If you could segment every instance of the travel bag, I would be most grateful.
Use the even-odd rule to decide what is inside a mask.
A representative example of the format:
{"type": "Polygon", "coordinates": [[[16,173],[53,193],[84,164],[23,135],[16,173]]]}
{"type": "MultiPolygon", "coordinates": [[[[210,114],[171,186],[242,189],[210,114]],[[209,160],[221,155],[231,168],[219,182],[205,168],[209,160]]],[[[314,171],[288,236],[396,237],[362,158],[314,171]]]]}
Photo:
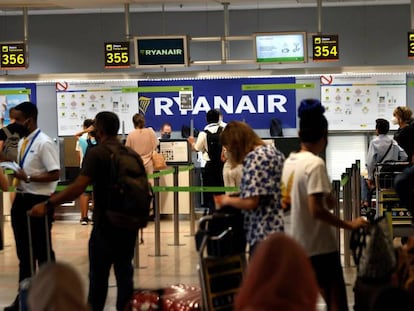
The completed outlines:
{"type": "MultiPolygon", "coordinates": [[[[19,299],[20,311],[29,311],[27,300],[28,294],[30,287],[31,281],[31,277],[30,277],[21,281],[19,285],[19,299]]],[[[30,264],[31,271],[31,275],[33,277],[35,273],[34,261],[33,248],[33,244],[31,230],[31,216],[27,214],[27,218],[29,249],[29,254],[31,265],[30,264]]],[[[44,218],[46,237],[47,261],[50,262],[51,258],[50,248],[51,244],[49,232],[48,227],[48,218],[47,213],[44,218]]]]}
{"type": "Polygon", "coordinates": [[[143,310],[150,311],[201,311],[201,287],[182,284],[177,284],[175,285],[171,285],[167,287],[158,289],[136,289],[131,300],[131,311],[139,311],[143,310]]]}

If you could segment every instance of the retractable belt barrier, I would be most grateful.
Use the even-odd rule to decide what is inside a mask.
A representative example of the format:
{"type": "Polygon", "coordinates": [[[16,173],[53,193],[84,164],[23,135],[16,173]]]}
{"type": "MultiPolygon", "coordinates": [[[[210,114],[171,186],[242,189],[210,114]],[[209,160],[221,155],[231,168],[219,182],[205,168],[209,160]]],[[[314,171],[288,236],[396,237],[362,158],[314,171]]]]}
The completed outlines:
{"type": "MultiPolygon", "coordinates": [[[[179,236],[178,219],[179,221],[178,204],[178,192],[198,193],[207,192],[236,192],[240,189],[236,187],[217,187],[195,186],[178,186],[178,173],[181,172],[190,171],[194,169],[194,165],[189,165],[185,166],[176,166],[159,171],[152,174],[148,174],[148,179],[154,179],[153,191],[156,195],[155,202],[155,207],[154,209],[155,215],[154,219],[155,223],[155,256],[160,256],[160,221],[159,198],[158,193],[163,192],[175,192],[174,203],[174,214],[173,212],[174,228],[174,245],[180,245],[178,240],[179,236]],[[174,186],[160,186],[158,181],[161,176],[164,176],[174,174],[174,186]]],[[[190,206],[190,234],[194,236],[195,216],[195,211],[193,206],[190,206]]],[[[58,185],[56,188],[56,192],[64,191],[63,190],[70,185],[58,185]]],[[[85,190],[87,192],[92,192],[93,188],[90,184],[85,190]]],[[[15,192],[15,187],[10,186],[7,192],[15,192]]],[[[13,170],[5,170],[5,174],[13,174],[13,170]]],[[[194,200],[190,200],[190,205],[193,205],[194,200]]]]}

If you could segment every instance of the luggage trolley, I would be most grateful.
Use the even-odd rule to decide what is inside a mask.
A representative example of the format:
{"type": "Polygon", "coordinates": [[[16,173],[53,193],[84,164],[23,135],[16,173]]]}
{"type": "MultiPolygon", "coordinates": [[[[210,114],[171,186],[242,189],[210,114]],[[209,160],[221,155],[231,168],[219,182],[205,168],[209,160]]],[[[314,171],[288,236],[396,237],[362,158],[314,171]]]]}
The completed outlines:
{"type": "Polygon", "coordinates": [[[408,162],[394,161],[385,161],[387,162],[377,164],[375,171],[376,199],[377,199],[376,210],[376,216],[382,216],[385,210],[386,211],[390,212],[392,216],[392,222],[393,226],[403,226],[411,224],[412,215],[400,202],[399,198],[394,188],[394,178],[403,171],[409,164],[408,162]]]}
{"type": "Polygon", "coordinates": [[[233,226],[235,215],[223,214],[215,214],[202,217],[199,221],[198,239],[196,236],[197,247],[199,258],[199,264],[198,266],[202,296],[202,310],[207,311],[229,311],[233,310],[234,297],[240,286],[245,271],[246,261],[245,250],[240,240],[244,240],[244,236],[239,237],[237,231],[237,226],[233,226]],[[216,232],[219,230],[217,234],[212,232],[216,232]]]}

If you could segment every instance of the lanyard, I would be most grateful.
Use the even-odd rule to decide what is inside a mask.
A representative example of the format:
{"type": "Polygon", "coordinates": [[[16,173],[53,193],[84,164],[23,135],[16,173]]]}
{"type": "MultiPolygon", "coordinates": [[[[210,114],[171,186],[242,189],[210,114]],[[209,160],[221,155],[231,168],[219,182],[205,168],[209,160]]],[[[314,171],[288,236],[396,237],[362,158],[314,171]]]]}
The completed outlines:
{"type": "Polygon", "coordinates": [[[30,143],[26,148],[24,154],[19,163],[20,167],[23,168],[23,165],[27,155],[33,143],[41,131],[40,128],[38,131],[33,137],[30,142],[30,143]]]}

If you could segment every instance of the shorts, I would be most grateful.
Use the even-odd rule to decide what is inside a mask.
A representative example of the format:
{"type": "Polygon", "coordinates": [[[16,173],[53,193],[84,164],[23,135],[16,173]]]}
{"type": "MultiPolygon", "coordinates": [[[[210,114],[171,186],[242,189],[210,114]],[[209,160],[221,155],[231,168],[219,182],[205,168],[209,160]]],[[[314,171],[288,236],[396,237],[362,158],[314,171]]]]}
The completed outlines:
{"type": "Polygon", "coordinates": [[[345,288],[342,268],[340,260],[340,256],[338,252],[330,253],[312,256],[310,257],[311,263],[314,269],[317,280],[319,287],[324,288],[330,288],[336,283],[341,282],[345,288]]]}

